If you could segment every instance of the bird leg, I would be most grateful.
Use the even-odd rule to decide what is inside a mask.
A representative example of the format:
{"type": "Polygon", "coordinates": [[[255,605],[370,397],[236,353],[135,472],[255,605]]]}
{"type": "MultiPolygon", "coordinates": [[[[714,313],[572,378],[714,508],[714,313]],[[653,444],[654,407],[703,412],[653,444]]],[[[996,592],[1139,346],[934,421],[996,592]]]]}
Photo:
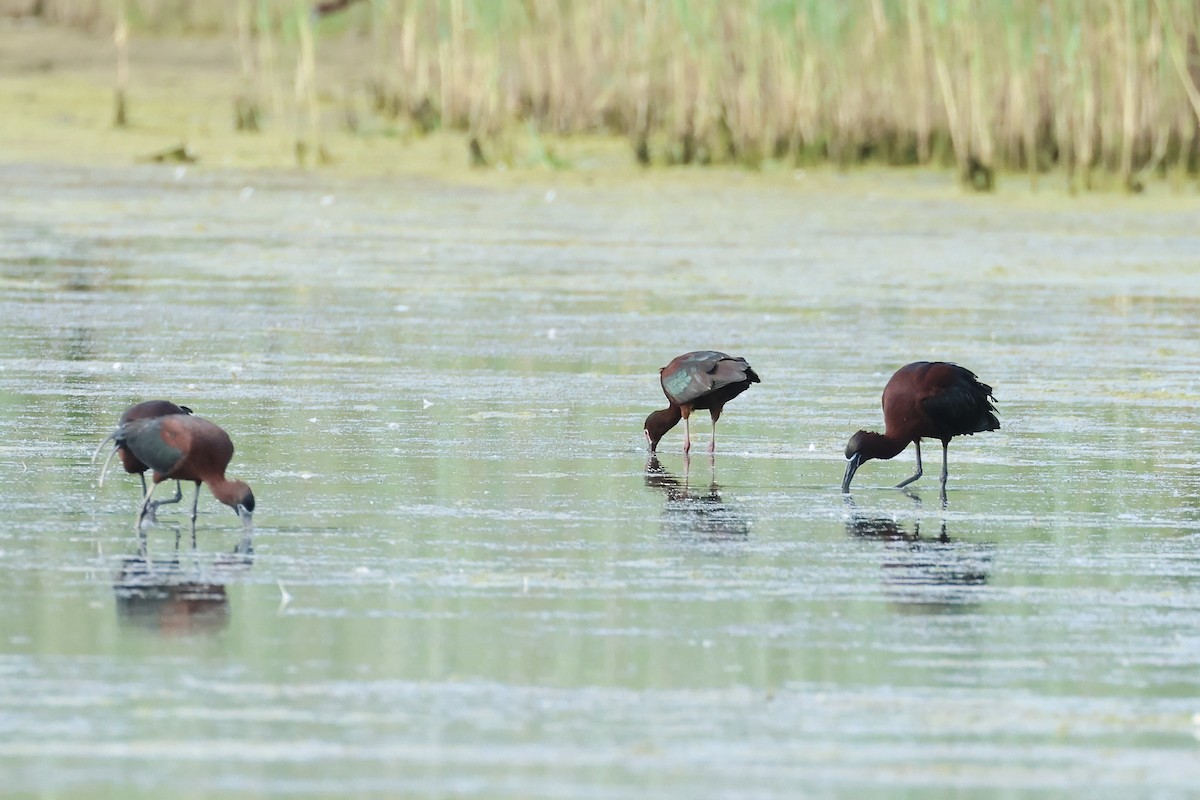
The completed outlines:
{"type": "MultiPolygon", "coordinates": [[[[176,491],[174,497],[167,499],[154,501],[149,508],[149,512],[153,517],[157,509],[162,505],[178,503],[182,500],[182,494],[180,482],[176,479],[176,491]]],[[[144,474],[142,474],[143,488],[145,484],[144,474]]]]}
{"type": "MultiPolygon", "coordinates": [[[[146,509],[146,513],[152,521],[157,522],[156,510],[159,503],[156,501],[149,504],[146,509]]],[[[145,498],[148,490],[144,472],[138,473],[141,481],[143,498],[145,498]]]]}
{"type": "Polygon", "coordinates": [[[944,509],[947,504],[947,496],[946,491],[948,476],[948,448],[949,440],[943,442],[943,463],[940,481],[940,499],[944,509]]]}
{"type": "Polygon", "coordinates": [[[688,455],[690,452],[691,443],[690,438],[690,415],[684,415],[685,429],[685,433],[684,454],[688,455]]]}
{"type": "Polygon", "coordinates": [[[898,484],[895,488],[902,488],[918,480],[923,473],[920,444],[920,440],[918,438],[914,443],[916,447],[917,469],[914,475],[898,484]]]}
{"type": "Polygon", "coordinates": [[[714,405],[710,410],[710,416],[712,423],[712,433],[708,450],[710,457],[714,455],[715,451],[715,435],[716,425],[722,411],[723,405],[714,405]]]}
{"type": "Polygon", "coordinates": [[[137,518],[135,522],[135,531],[140,531],[142,523],[147,514],[147,512],[150,507],[151,498],[158,484],[152,482],[146,492],[140,506],[137,518]]]}
{"type": "Polygon", "coordinates": [[[195,528],[197,517],[198,500],[202,483],[197,482],[192,511],[191,512],[191,522],[193,537],[195,536],[195,528]]]}

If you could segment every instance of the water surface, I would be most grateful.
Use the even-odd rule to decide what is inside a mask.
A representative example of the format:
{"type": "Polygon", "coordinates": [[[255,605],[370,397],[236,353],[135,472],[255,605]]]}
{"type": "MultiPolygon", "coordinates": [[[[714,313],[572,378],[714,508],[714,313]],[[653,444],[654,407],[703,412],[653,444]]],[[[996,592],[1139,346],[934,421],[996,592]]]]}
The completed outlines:
{"type": "Polygon", "coordinates": [[[1200,364],[1199,202],[1193,196],[1138,199],[963,198],[934,178],[681,176],[622,185],[554,177],[477,186],[146,168],[121,172],[4,166],[0,242],[0,465],[6,486],[0,501],[0,771],[6,791],[61,797],[360,795],[511,798],[896,795],[1187,796],[1200,784],[1200,364]],[[204,490],[194,545],[183,504],[136,537],[137,480],[116,470],[101,490],[89,456],[127,404],[160,396],[185,404],[229,430],[238,448],[230,473],[251,482],[259,502],[254,538],[204,490]],[[926,473],[911,496],[886,488],[913,472],[913,452],[862,467],[849,501],[838,493],[848,435],[880,424],[879,392],[895,367],[929,357],[962,362],[995,387],[1003,429],[953,442],[947,509],[937,503],[938,446],[925,447],[926,473]],[[710,463],[707,420],[697,419],[690,463],[674,430],[648,464],[639,425],[662,401],[656,371],[680,351],[720,348],[747,357],[764,380],[728,406],[710,463]]]}

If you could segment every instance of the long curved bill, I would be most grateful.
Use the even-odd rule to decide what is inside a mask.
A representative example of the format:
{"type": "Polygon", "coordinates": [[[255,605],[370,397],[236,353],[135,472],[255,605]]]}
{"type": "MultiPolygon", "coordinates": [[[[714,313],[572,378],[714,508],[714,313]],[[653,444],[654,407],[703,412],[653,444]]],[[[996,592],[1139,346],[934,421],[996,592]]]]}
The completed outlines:
{"type": "Polygon", "coordinates": [[[115,432],[110,434],[102,441],[99,444],[91,458],[91,465],[95,464],[101,451],[105,445],[115,439],[116,434],[115,432]]]}
{"type": "Polygon", "coordinates": [[[98,484],[101,489],[104,485],[105,476],[113,458],[118,453],[118,449],[115,445],[109,454],[109,455],[105,461],[99,476],[98,484]]]}
{"type": "Polygon", "coordinates": [[[847,460],[847,465],[842,484],[842,493],[847,494],[849,493],[851,481],[861,462],[860,454],[856,454],[847,460]]]}

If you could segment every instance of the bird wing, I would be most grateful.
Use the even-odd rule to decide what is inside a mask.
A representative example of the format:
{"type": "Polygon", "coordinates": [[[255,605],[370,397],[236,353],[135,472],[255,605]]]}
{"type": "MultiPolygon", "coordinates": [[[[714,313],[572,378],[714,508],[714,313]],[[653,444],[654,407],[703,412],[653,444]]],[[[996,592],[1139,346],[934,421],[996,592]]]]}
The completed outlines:
{"type": "Polygon", "coordinates": [[[947,365],[953,367],[953,371],[946,373],[946,378],[942,386],[936,388],[920,402],[929,419],[936,421],[948,436],[999,429],[999,421],[995,414],[996,409],[990,400],[992,390],[990,386],[981,383],[972,372],[956,365],[947,365]]]}
{"type": "Polygon", "coordinates": [[[183,451],[164,441],[162,434],[162,416],[131,421],[119,427],[113,436],[117,444],[125,446],[142,462],[158,473],[167,474],[177,465],[183,456],[183,451]]]}
{"type": "Polygon", "coordinates": [[[680,362],[674,371],[663,375],[662,384],[669,398],[681,405],[689,404],[713,391],[728,385],[747,381],[758,382],[758,377],[744,359],[731,357],[718,352],[699,352],[680,362]]]}
{"type": "Polygon", "coordinates": [[[191,414],[191,410],[165,400],[152,400],[142,402],[129,407],[121,415],[118,421],[118,426],[135,420],[184,413],[191,414]]]}

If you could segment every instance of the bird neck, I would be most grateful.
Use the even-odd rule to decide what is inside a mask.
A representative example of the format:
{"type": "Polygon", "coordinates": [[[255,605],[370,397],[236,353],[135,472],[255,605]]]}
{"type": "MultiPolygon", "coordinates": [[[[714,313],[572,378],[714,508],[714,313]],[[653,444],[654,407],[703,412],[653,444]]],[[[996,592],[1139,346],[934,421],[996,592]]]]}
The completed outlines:
{"type": "Polygon", "coordinates": [[[875,432],[867,432],[860,442],[859,451],[863,456],[862,460],[877,459],[887,460],[893,458],[904,450],[912,439],[900,437],[895,437],[875,432]]]}
{"type": "Polygon", "coordinates": [[[667,408],[653,412],[647,417],[644,428],[649,438],[652,450],[656,447],[659,440],[682,419],[682,411],[679,405],[672,402],[667,408]]]}
{"type": "Polygon", "coordinates": [[[216,499],[222,503],[234,508],[241,500],[246,488],[244,483],[222,477],[207,482],[208,486],[216,499]]]}

